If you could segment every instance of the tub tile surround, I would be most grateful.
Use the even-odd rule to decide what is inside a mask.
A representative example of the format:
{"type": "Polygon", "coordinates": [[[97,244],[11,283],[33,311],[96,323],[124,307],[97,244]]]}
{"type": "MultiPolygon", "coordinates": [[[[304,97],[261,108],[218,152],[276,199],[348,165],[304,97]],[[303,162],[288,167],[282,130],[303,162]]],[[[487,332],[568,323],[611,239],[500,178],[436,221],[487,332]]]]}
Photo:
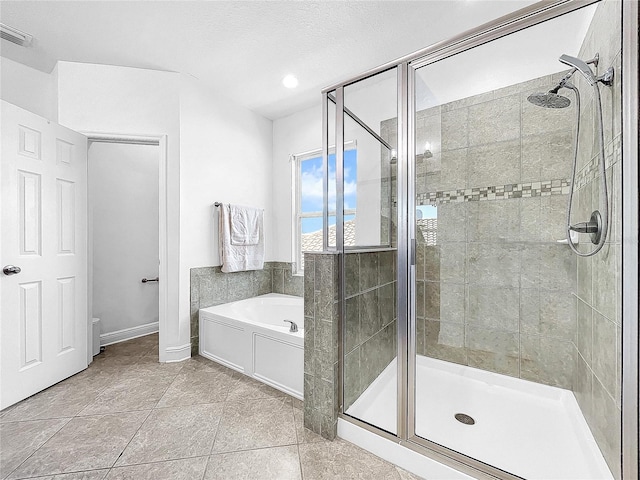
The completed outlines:
{"type": "MultiPolygon", "coordinates": [[[[605,160],[610,210],[610,225],[607,242],[602,250],[593,257],[577,258],[577,285],[573,299],[576,304],[577,337],[575,344],[575,368],[573,389],[584,416],[615,478],[621,478],[620,466],[621,408],[621,346],[622,324],[621,301],[621,156],[620,150],[622,117],[621,82],[621,3],[616,1],[606,0],[599,4],[580,51],[579,58],[590,58],[600,53],[599,74],[611,66],[615,69],[614,85],[610,87],[601,86],[605,148],[605,160]]],[[[581,119],[588,133],[579,138],[578,179],[574,195],[576,209],[573,215],[575,221],[587,220],[593,210],[599,209],[599,191],[598,146],[591,136],[595,128],[595,120],[592,87],[579,77],[577,86],[583,92],[587,92],[584,97],[585,110],[581,119]]]]}
{"type": "Polygon", "coordinates": [[[329,442],[303,426],[302,402],[218,364],[198,356],[177,364],[175,369],[159,369],[149,375],[148,364],[158,364],[156,334],[109,346],[96,358],[88,369],[44,391],[0,412],[0,478],[17,479],[36,478],[78,480],[152,480],[161,479],[184,480],[253,480],[276,479],[289,480],[335,478],[346,472],[350,478],[416,479],[408,473],[343,440],[329,442]],[[129,388],[130,381],[144,382],[151,376],[164,381],[164,392],[152,402],[139,396],[116,413],[100,414],[78,414],[107,391],[129,388]],[[203,385],[208,385],[216,394],[203,397],[203,385]],[[47,404],[54,404],[58,408],[48,409],[47,404]]]}
{"type": "Polygon", "coordinates": [[[199,346],[199,320],[198,315],[199,309],[270,293],[278,293],[303,297],[303,276],[293,275],[292,264],[285,262],[265,262],[263,270],[228,273],[223,273],[220,266],[191,268],[191,304],[190,308],[191,322],[191,343],[192,355],[197,355],[199,346]]]}

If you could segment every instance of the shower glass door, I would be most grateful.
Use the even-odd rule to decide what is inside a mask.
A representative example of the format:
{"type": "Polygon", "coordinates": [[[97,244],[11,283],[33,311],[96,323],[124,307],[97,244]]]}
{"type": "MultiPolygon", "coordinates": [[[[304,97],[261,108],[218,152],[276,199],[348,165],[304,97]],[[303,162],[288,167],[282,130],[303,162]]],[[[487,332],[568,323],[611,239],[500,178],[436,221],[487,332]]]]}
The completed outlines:
{"type": "MultiPolygon", "coordinates": [[[[597,76],[612,66],[616,80],[620,78],[620,2],[604,1],[443,59],[411,63],[410,161],[413,165],[410,232],[416,240],[415,266],[412,270],[410,378],[415,394],[409,398],[409,436],[425,446],[444,447],[523,478],[620,478],[620,238],[620,172],[619,151],[621,111],[619,79],[609,86],[600,83],[604,122],[604,149],[610,218],[605,247],[592,257],[577,257],[567,243],[567,201],[573,184],[573,223],[588,221],[593,211],[603,209],[598,136],[597,96],[585,76],[557,60],[563,54],[589,61],[599,54],[598,65],[588,63],[597,76]],[[579,132],[574,182],[572,176],[576,128],[579,132]],[[582,107],[578,121],[578,100],[571,84],[579,91],[582,107]]],[[[595,247],[587,234],[577,235],[579,252],[589,252],[595,247]]]]}
{"type": "Polygon", "coordinates": [[[342,229],[338,229],[337,245],[342,259],[342,283],[343,333],[342,337],[343,373],[342,409],[347,415],[392,433],[397,433],[397,354],[396,256],[397,222],[396,218],[397,182],[396,126],[397,108],[397,70],[394,68],[343,88],[342,131],[335,135],[339,144],[341,132],[343,145],[342,158],[337,155],[337,174],[338,210],[342,209],[342,229]]]}

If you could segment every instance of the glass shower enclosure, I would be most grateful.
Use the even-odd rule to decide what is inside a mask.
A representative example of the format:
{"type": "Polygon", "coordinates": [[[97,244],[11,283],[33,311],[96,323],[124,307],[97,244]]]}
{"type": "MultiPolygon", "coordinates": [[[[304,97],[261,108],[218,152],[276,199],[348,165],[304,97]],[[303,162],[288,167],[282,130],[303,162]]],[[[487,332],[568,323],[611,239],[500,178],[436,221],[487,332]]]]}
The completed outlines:
{"type": "Polygon", "coordinates": [[[621,1],[539,4],[476,30],[326,90],[324,137],[328,193],[334,181],[336,194],[324,217],[336,216],[335,249],[339,252],[340,285],[339,388],[341,418],[391,439],[411,443],[413,448],[466,472],[481,472],[501,478],[621,478],[637,464],[637,438],[620,462],[623,448],[633,437],[621,419],[637,417],[637,401],[623,409],[623,378],[633,378],[634,363],[623,362],[623,347],[633,350],[633,312],[623,321],[623,255],[623,209],[623,18],[621,1]],[[327,164],[332,146],[337,145],[333,169],[327,164]]]}

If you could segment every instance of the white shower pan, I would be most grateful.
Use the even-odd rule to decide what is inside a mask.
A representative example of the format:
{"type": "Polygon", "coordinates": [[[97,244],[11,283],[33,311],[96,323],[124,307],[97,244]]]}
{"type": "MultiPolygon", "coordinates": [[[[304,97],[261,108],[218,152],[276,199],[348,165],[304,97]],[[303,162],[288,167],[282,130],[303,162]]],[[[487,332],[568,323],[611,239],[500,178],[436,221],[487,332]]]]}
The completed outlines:
{"type": "MultiPolygon", "coordinates": [[[[422,437],[527,479],[562,480],[600,480],[613,478],[571,391],[421,356],[416,357],[416,434],[422,437]],[[462,423],[454,417],[458,412],[470,416],[476,422],[472,425],[462,423]]],[[[347,411],[349,415],[391,432],[396,432],[396,416],[397,366],[395,358],[389,365],[347,411]]]]}

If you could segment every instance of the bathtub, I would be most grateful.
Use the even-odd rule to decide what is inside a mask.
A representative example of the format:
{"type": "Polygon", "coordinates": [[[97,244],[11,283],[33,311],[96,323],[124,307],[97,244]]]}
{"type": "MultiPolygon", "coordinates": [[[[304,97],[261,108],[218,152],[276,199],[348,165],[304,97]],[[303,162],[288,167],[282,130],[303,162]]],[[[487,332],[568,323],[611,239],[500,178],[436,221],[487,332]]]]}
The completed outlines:
{"type": "Polygon", "coordinates": [[[199,309],[199,351],[200,355],[265,383],[296,398],[303,400],[304,331],[303,299],[299,297],[272,293],[247,299],[206,308],[199,309]],[[298,332],[294,333],[289,332],[290,326],[283,320],[293,320],[298,326],[298,332]]]}

